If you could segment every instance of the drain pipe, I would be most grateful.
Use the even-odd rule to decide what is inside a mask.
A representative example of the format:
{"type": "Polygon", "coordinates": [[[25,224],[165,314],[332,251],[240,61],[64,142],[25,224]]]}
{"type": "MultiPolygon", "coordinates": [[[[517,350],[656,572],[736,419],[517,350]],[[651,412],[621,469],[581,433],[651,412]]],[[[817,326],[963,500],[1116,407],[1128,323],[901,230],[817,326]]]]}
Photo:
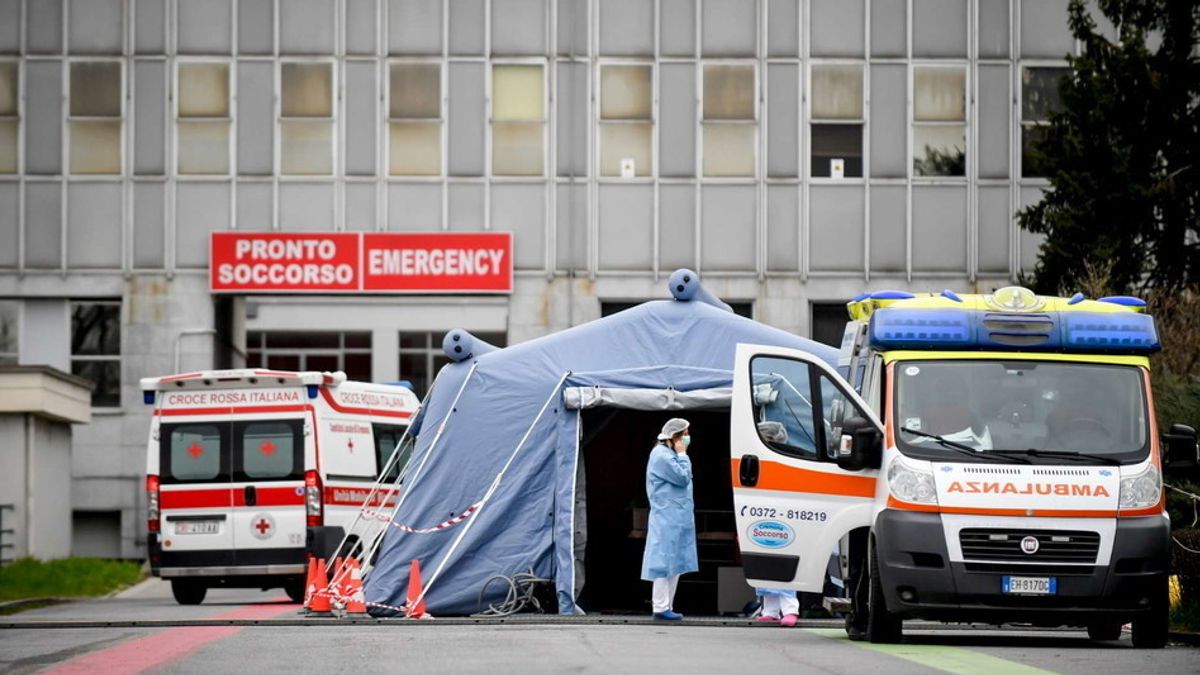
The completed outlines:
{"type": "Polygon", "coordinates": [[[179,332],[176,336],[174,344],[173,359],[173,373],[177,374],[180,372],[181,350],[182,339],[187,336],[211,335],[214,336],[218,333],[215,328],[196,328],[192,329],[185,329],[179,332]]]}

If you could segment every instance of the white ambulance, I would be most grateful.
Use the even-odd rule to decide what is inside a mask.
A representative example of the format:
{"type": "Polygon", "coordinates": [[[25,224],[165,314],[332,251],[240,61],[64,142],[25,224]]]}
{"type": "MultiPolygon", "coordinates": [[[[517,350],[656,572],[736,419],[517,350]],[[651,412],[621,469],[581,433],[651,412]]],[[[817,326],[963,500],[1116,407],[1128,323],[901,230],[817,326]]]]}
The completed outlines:
{"type": "Polygon", "coordinates": [[[171,580],[175,599],[182,604],[202,603],[209,587],[284,588],[294,601],[302,599],[308,557],[331,555],[359,511],[420,403],[406,386],[345,381],[345,374],[244,369],[208,371],[142,379],[145,404],[154,406],[147,453],[148,547],[152,574],[171,580]]]}
{"type": "Polygon", "coordinates": [[[1161,482],[1164,463],[1195,466],[1197,447],[1195,430],[1176,424],[1160,440],[1151,395],[1148,354],[1160,348],[1154,323],[1138,298],[1042,297],[1014,286],[989,295],[923,294],[889,291],[864,294],[852,301],[838,369],[803,351],[739,344],[736,357],[731,444],[735,505],[746,577],[755,585],[821,593],[830,554],[839,550],[850,599],[835,606],[852,613],[846,627],[852,638],[889,642],[900,640],[904,618],[970,622],[1085,626],[1093,640],[1116,640],[1129,621],[1135,647],[1162,647],[1167,638],[1169,524],[1161,482]]]}

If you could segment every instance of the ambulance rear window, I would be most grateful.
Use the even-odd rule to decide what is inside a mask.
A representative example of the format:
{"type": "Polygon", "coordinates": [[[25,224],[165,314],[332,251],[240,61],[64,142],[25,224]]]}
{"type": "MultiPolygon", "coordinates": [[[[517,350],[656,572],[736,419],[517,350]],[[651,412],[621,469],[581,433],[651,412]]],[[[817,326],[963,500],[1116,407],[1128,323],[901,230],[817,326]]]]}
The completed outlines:
{"type": "Polygon", "coordinates": [[[250,422],[237,425],[238,439],[241,448],[239,479],[274,479],[297,478],[302,474],[299,469],[302,463],[300,435],[300,422],[296,420],[250,422]]]}
{"type": "Polygon", "coordinates": [[[218,478],[221,472],[221,449],[222,445],[221,426],[206,424],[187,424],[177,426],[169,431],[169,460],[166,464],[166,475],[177,481],[210,481],[218,478]]]}
{"type": "MultiPolygon", "coordinates": [[[[376,444],[377,466],[377,474],[384,469],[400,441],[405,438],[404,433],[407,427],[402,425],[377,424],[372,424],[376,444]]],[[[401,453],[398,460],[384,478],[385,481],[394,482],[408,459],[413,439],[410,437],[405,440],[405,448],[401,448],[401,453]]]]}

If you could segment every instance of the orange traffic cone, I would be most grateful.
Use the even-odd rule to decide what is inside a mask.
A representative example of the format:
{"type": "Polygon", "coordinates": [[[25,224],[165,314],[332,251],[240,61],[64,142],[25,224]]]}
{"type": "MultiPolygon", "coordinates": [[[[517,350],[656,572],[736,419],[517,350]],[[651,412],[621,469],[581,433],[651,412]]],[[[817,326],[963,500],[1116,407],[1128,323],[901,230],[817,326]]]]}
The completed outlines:
{"type": "Polygon", "coordinates": [[[346,615],[362,615],[367,613],[361,570],[356,560],[350,558],[345,562],[348,569],[348,577],[345,587],[346,602],[345,609],[346,615]]]}
{"type": "Polygon", "coordinates": [[[315,580],[312,587],[313,589],[312,596],[308,607],[310,614],[314,615],[327,616],[331,614],[332,608],[330,602],[330,597],[324,560],[318,557],[316,560],[315,580]]]}
{"type": "Polygon", "coordinates": [[[303,609],[308,610],[315,591],[316,567],[316,558],[310,558],[307,571],[305,586],[305,590],[303,602],[303,609]]]}
{"type": "Polygon", "coordinates": [[[420,619],[430,617],[426,610],[424,600],[421,596],[422,590],[422,586],[419,561],[414,559],[411,564],[408,588],[407,599],[405,606],[405,613],[408,618],[416,618],[420,619]]]}

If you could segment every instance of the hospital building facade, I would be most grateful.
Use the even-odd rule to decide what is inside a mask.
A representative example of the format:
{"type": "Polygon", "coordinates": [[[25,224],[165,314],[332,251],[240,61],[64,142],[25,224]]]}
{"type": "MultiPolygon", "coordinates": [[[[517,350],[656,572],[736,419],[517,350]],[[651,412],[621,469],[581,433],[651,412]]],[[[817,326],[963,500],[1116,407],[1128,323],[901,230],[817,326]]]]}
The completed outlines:
{"type": "Polygon", "coordinates": [[[137,386],[139,378],[200,369],[252,366],[345,371],[355,380],[410,381],[421,396],[442,363],[441,338],[449,328],[463,328],[496,345],[512,345],[667,295],[665,281],[675,268],[689,267],[738,312],[799,335],[838,341],[848,299],[868,289],[985,291],[1011,283],[1035,262],[1039,240],[1016,227],[1014,213],[1037,200],[1046,185],[1029,150],[1057,101],[1055,85],[1076,45],[1067,27],[1067,0],[0,0],[0,365],[49,365],[93,382],[91,423],[74,427],[70,474],[57,484],[71,496],[73,554],[131,558],[145,556],[145,456],[150,413],[137,386]]]}

